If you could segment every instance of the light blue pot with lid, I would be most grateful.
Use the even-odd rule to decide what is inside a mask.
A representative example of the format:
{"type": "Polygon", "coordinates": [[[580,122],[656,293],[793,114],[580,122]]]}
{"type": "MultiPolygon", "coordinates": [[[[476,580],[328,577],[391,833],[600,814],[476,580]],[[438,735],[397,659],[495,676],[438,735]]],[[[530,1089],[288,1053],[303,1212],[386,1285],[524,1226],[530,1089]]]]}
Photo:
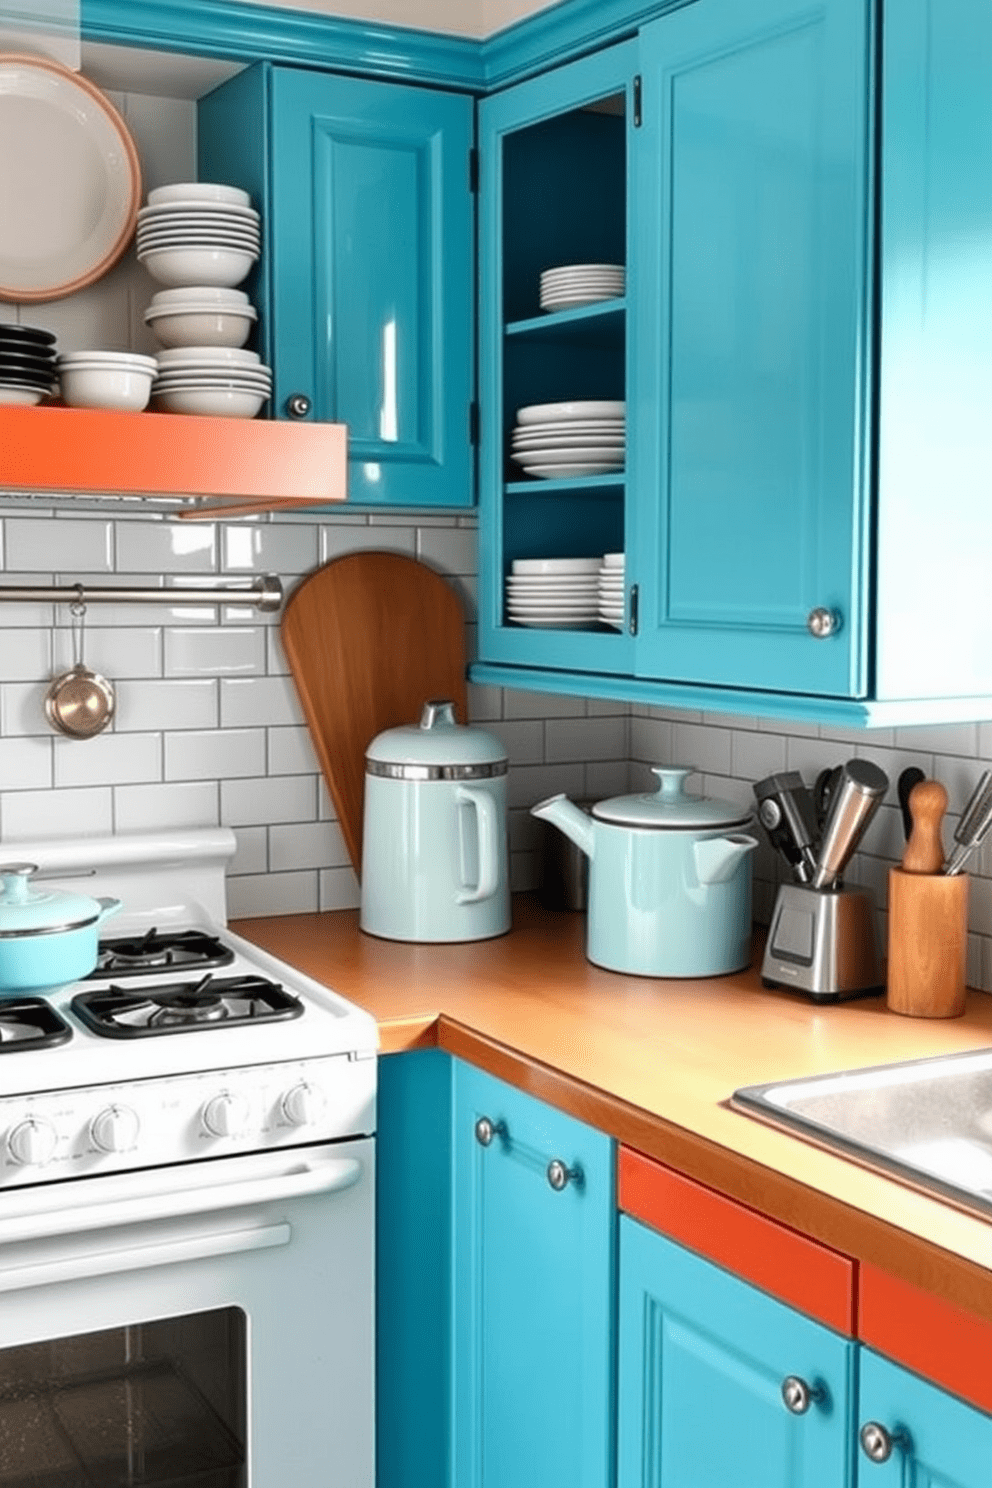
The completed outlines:
{"type": "Polygon", "coordinates": [[[589,858],[587,957],[609,970],[654,977],[697,977],[724,974],[744,968],[750,962],[751,918],[751,857],[759,842],[746,830],[752,821],[749,809],[727,801],[691,794],[686,788],[692,767],[654,767],[659,787],[654,791],[617,797],[595,804],[589,816],[561,794],[534,805],[531,813],[561,829],[589,858]]]}
{"type": "Polygon", "coordinates": [[[73,983],[93,971],[98,959],[99,925],[121,909],[119,899],[98,898],[32,884],[36,865],[16,862],[0,865],[0,997],[19,996],[73,983]]]}
{"type": "Polygon", "coordinates": [[[360,927],[368,933],[385,938],[416,942],[454,942],[490,938],[507,932],[511,924],[506,809],[507,754],[499,739],[483,730],[457,725],[450,701],[427,701],[419,724],[386,730],[372,741],[366,752],[360,927]]]}

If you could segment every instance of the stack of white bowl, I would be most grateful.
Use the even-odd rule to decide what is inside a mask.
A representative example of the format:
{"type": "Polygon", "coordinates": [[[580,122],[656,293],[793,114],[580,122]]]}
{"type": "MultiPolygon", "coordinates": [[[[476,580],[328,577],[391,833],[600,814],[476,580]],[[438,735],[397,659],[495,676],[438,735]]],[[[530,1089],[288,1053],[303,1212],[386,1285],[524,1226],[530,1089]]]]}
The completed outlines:
{"type": "Polygon", "coordinates": [[[160,344],[168,348],[215,346],[242,347],[247,341],[253,325],[257,320],[257,312],[244,292],[237,289],[207,286],[166,289],[156,293],[144,315],[144,319],[160,344]]]}
{"type": "Polygon", "coordinates": [[[511,434],[511,457],[529,475],[547,479],[568,479],[623,470],[625,460],[625,402],[616,400],[581,400],[521,407],[517,412],[517,423],[511,434]]]}
{"type": "Polygon", "coordinates": [[[599,558],[514,559],[506,584],[507,618],[516,624],[551,629],[583,629],[597,621],[599,558]]]}
{"type": "Polygon", "coordinates": [[[271,392],[271,372],[254,351],[229,347],[208,346],[165,349],[158,356],[158,373],[151,392],[158,406],[168,412],[250,418],[258,414],[271,392]]]}
{"type": "Polygon", "coordinates": [[[541,273],[539,284],[541,308],[547,312],[575,308],[605,300],[624,296],[625,290],[625,265],[599,264],[576,264],[551,268],[541,273]]]}
{"type": "Polygon", "coordinates": [[[236,187],[197,182],[167,185],[149,192],[147,205],[138,212],[137,255],[153,278],[169,287],[206,286],[234,288],[244,280],[260,254],[260,215],[251,205],[250,194],[236,187]]]}
{"type": "Polygon", "coordinates": [[[625,555],[621,552],[604,554],[598,576],[598,618],[605,624],[617,629],[623,630],[625,615],[625,555]]]}
{"type": "Polygon", "coordinates": [[[157,365],[154,357],[130,353],[99,350],[85,350],[58,355],[57,364],[62,401],[70,407],[139,411],[147,406],[157,365]]]}

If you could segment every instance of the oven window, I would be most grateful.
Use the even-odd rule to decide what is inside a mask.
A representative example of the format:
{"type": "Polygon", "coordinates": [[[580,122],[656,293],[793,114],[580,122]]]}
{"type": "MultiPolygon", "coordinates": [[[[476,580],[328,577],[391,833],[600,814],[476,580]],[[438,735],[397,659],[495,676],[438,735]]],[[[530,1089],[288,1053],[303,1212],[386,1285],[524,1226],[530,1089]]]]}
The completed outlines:
{"type": "Polygon", "coordinates": [[[0,1350],[0,1488],[195,1488],[246,1488],[246,1317],[240,1309],[228,1308],[0,1350]]]}

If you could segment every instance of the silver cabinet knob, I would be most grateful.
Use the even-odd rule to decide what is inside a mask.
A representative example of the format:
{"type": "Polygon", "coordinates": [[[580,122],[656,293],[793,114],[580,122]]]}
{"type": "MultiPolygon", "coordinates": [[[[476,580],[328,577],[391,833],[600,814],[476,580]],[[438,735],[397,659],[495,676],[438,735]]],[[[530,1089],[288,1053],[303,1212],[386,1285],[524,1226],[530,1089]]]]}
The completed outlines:
{"type": "Polygon", "coordinates": [[[890,1431],[877,1421],[868,1421],[862,1427],[859,1434],[860,1445],[865,1454],[873,1463],[880,1464],[885,1463],[890,1457],[894,1448],[907,1449],[909,1445],[908,1433],[901,1429],[890,1431]]]}
{"type": "Polygon", "coordinates": [[[784,1405],[789,1412],[796,1415],[804,1415],[813,1403],[820,1403],[826,1399],[826,1388],[819,1383],[810,1384],[799,1376],[789,1375],[782,1381],[781,1392],[784,1405]]]}
{"type": "Polygon", "coordinates": [[[505,1139],[508,1133],[506,1123],[501,1120],[494,1122],[487,1116],[482,1116],[476,1121],[474,1129],[476,1139],[481,1146],[487,1147],[491,1144],[495,1135],[505,1139]]]}
{"type": "Polygon", "coordinates": [[[582,1169],[578,1166],[570,1168],[560,1159],[552,1159],[547,1166],[546,1174],[549,1185],[557,1192],[564,1190],[570,1181],[581,1187],[583,1179],[582,1169]]]}
{"type": "Polygon", "coordinates": [[[826,607],[816,607],[810,611],[807,617],[807,627],[811,635],[817,639],[825,639],[837,633],[841,626],[841,617],[839,613],[826,607]]]}
{"type": "Polygon", "coordinates": [[[312,401],[309,396],[301,393],[296,393],[291,395],[286,399],[285,410],[289,417],[296,419],[302,419],[308,416],[312,408],[312,401]]]}

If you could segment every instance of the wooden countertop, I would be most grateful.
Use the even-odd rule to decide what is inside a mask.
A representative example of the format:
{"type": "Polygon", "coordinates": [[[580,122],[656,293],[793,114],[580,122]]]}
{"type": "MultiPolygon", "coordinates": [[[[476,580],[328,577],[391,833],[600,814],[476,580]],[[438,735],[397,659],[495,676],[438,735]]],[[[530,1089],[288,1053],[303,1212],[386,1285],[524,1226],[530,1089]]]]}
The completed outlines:
{"type": "Polygon", "coordinates": [[[436,947],[378,940],[359,932],[357,910],[241,921],[231,928],[368,1010],[378,1019],[383,1052],[437,1045],[474,1063],[708,1185],[831,1246],[992,1320],[992,1224],[729,1109],[728,1096],[739,1086],[992,1045],[992,996],[971,992],[963,1018],[925,1021],[891,1014],[880,997],[827,1007],[761,987],[757,969],[713,979],[663,980],[620,976],[592,966],[584,957],[584,916],[546,912],[529,896],[514,897],[512,933],[495,940],[436,947]]]}

